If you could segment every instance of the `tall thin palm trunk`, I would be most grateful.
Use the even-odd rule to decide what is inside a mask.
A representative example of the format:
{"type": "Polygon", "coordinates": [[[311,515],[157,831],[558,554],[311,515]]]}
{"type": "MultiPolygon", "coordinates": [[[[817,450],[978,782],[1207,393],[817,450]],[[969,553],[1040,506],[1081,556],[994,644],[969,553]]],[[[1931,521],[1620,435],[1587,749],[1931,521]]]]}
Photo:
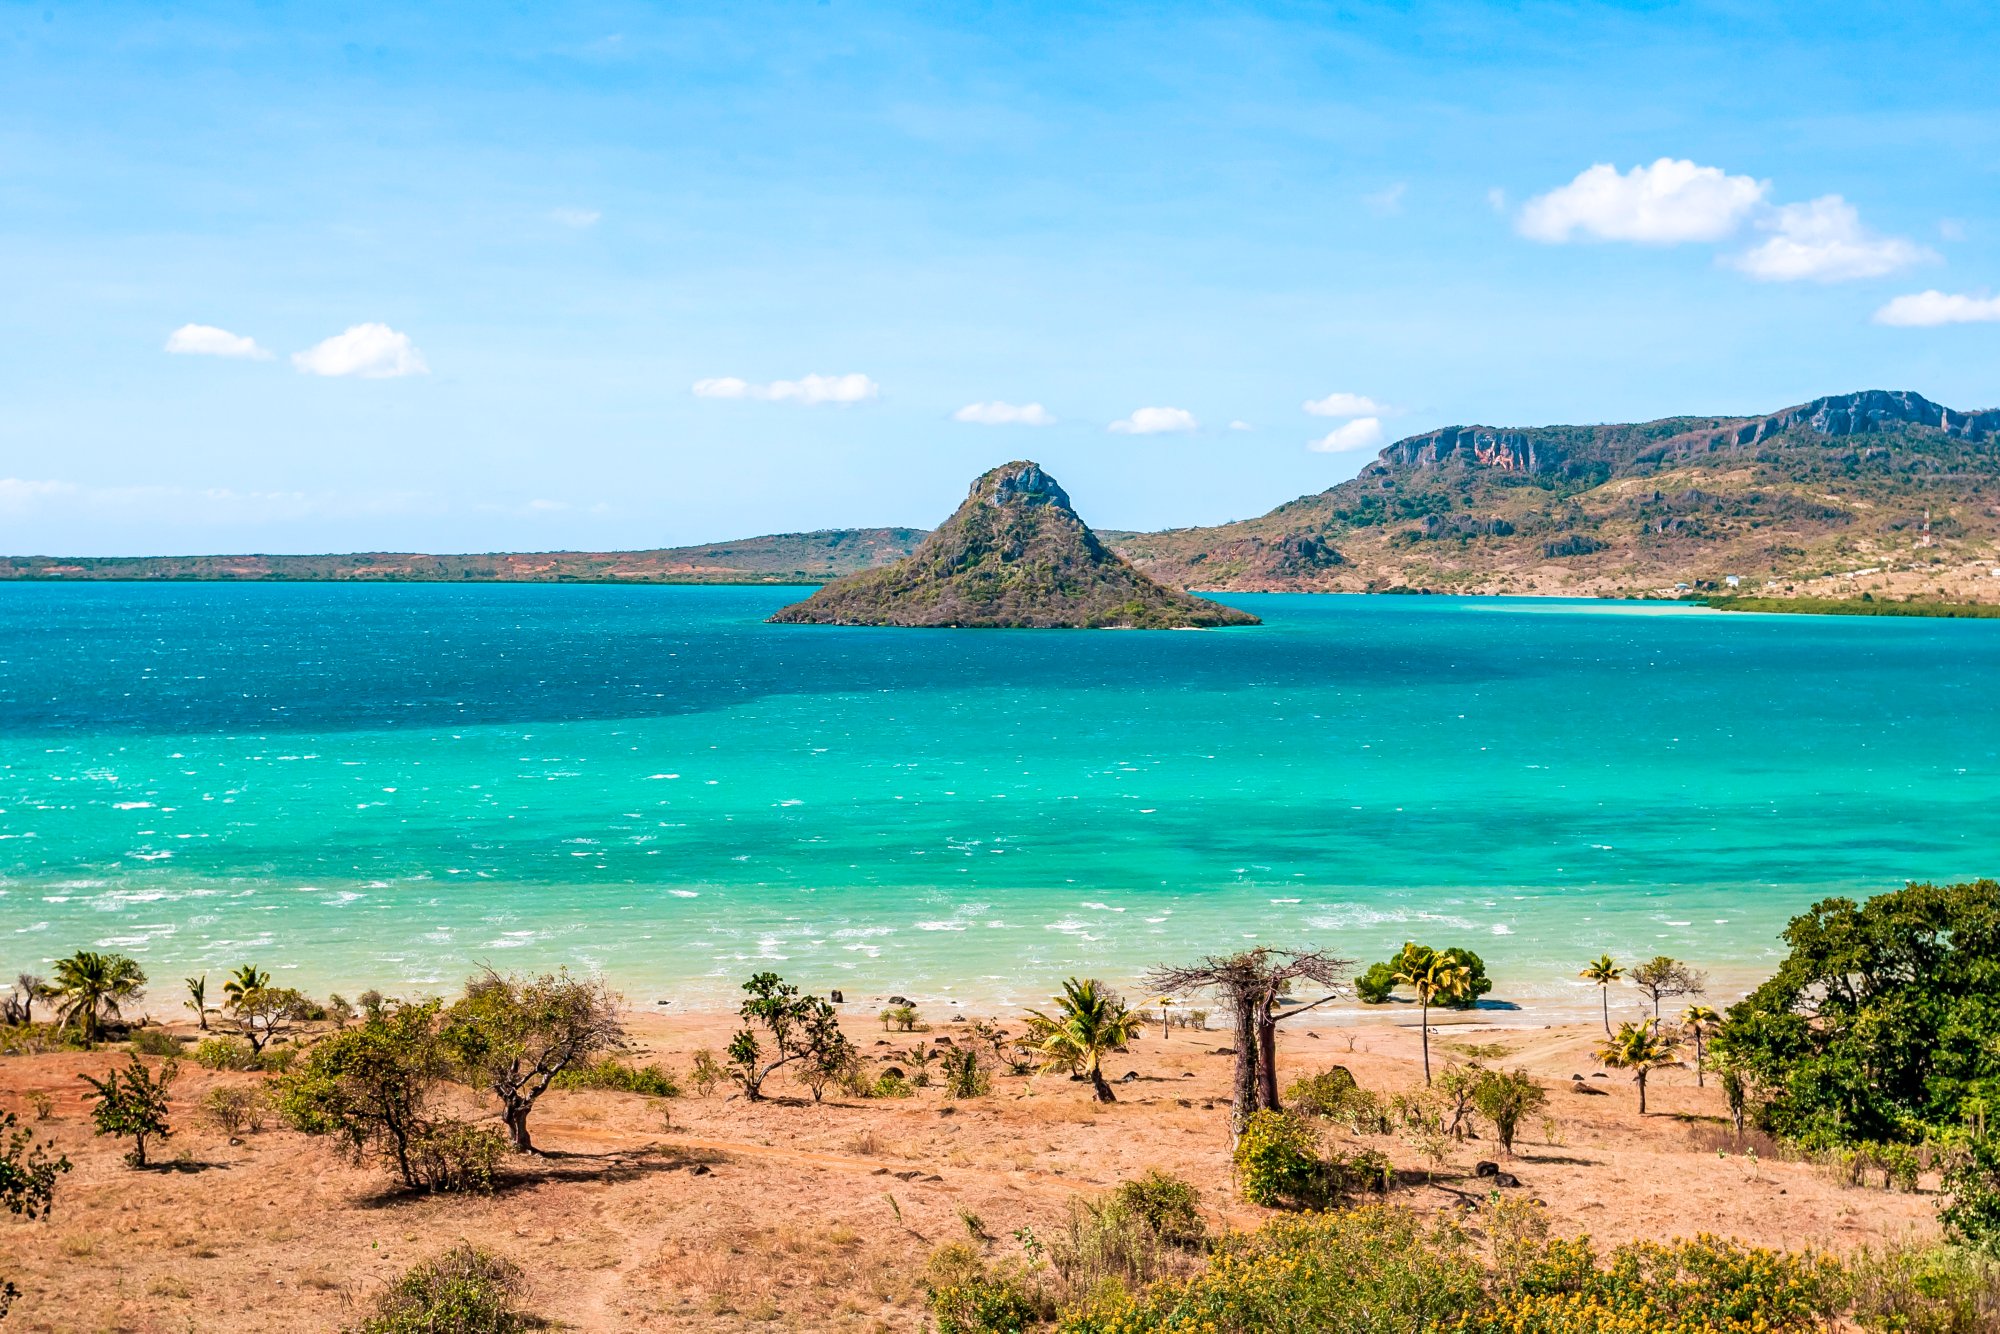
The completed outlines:
{"type": "Polygon", "coordinates": [[[1423,1062],[1427,1088],[1432,1082],[1431,1065],[1429,1055],[1428,1007],[1429,998],[1428,993],[1420,995],[1423,1062]]]}
{"type": "Polygon", "coordinates": [[[1600,984],[1600,988],[1603,1016],[1603,1024],[1605,1033],[1610,1037],[1611,1033],[1608,1016],[1608,985],[1600,984]]]}

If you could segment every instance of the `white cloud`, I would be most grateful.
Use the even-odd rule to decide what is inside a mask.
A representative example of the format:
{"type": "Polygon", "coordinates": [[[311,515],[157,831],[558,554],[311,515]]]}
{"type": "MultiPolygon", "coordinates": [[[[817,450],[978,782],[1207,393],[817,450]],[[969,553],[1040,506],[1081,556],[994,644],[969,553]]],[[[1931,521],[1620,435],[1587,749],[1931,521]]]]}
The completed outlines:
{"type": "Polygon", "coordinates": [[[1129,417],[1110,423],[1108,429],[1115,433],[1141,435],[1191,432],[1198,429],[1199,423],[1188,410],[1175,407],[1142,407],[1131,413],[1129,417]]]}
{"type": "Polygon", "coordinates": [[[1769,240],[1726,261],[1758,280],[1833,282],[1882,276],[1938,256],[1903,238],[1880,236],[1862,226],[1856,209],[1835,193],[1804,203],[1785,205],[1774,210],[1757,225],[1775,233],[1769,240]]]}
{"type": "Polygon", "coordinates": [[[850,373],[832,376],[809,374],[796,381],[773,381],[766,389],[765,396],[775,401],[795,401],[804,405],[827,403],[848,404],[875,398],[879,393],[879,385],[863,373],[850,373]]]}
{"type": "Polygon", "coordinates": [[[1650,166],[1635,167],[1621,175],[1612,164],[1596,164],[1584,170],[1569,184],[1529,200],[1521,210],[1516,227],[1524,237],[1550,243],[1568,242],[1580,234],[1588,238],[1659,244],[1721,240],[1734,233],[1765,199],[1769,185],[1746,176],[1730,176],[1720,169],[1663,157],[1650,166]]]}
{"type": "Polygon", "coordinates": [[[350,517],[430,511],[439,508],[408,492],[352,493],[281,491],[240,491],[229,488],[160,485],[88,486],[65,481],[0,478],[0,513],[60,518],[86,516],[169,522],[180,526],[211,522],[252,523],[287,522],[305,518],[350,517]]]}
{"type": "Polygon", "coordinates": [[[0,479],[0,512],[24,513],[35,507],[40,502],[74,495],[80,489],[71,483],[48,480],[34,480],[8,477],[0,479]]]}
{"type": "Polygon", "coordinates": [[[600,221],[603,215],[600,210],[572,207],[561,207],[551,211],[550,218],[559,224],[579,230],[590,228],[600,221]]]}
{"type": "Polygon", "coordinates": [[[880,386],[865,374],[849,373],[838,375],[808,374],[797,380],[778,380],[763,384],[755,384],[737,377],[714,377],[697,380],[691,387],[697,398],[752,399],[793,402],[808,406],[830,403],[849,405],[878,397],[880,386]]]}
{"type": "Polygon", "coordinates": [[[2000,296],[1978,297],[1961,294],[1948,294],[1934,289],[1896,297],[1874,312],[1873,321],[1879,324],[1898,327],[1934,327],[1953,324],[1989,322],[2000,322],[2000,296]]]}
{"type": "Polygon", "coordinates": [[[1232,420],[1229,424],[1228,429],[1232,431],[1237,431],[1241,432],[1252,431],[1255,429],[1251,423],[1241,420],[1232,420]]]}
{"type": "Polygon", "coordinates": [[[392,378],[429,373],[422,353],[413,345],[409,336],[380,323],[362,323],[292,356],[293,363],[301,372],[327,377],[392,378]]]}
{"type": "Polygon", "coordinates": [[[1385,435],[1378,417],[1364,416],[1336,427],[1323,437],[1308,444],[1308,448],[1316,452],[1341,452],[1379,447],[1385,435]]]}
{"type": "Polygon", "coordinates": [[[1317,400],[1308,400],[1302,406],[1304,411],[1312,415],[1339,418],[1349,418],[1383,414],[1388,410],[1374,399],[1364,395],[1337,391],[1317,400]]]}
{"type": "Polygon", "coordinates": [[[1401,213],[1403,200],[1407,190],[1407,182],[1395,182],[1383,190],[1362,196],[1362,201],[1365,207],[1378,216],[1393,216],[1401,213]]]}
{"type": "Polygon", "coordinates": [[[951,414],[954,421],[991,426],[1006,425],[1046,426],[1054,424],[1058,420],[1039,403],[1016,405],[1000,401],[970,403],[951,414]]]}
{"type": "Polygon", "coordinates": [[[1506,191],[1499,187],[1490,187],[1486,193],[1486,199],[1490,207],[1497,213],[1503,214],[1507,211],[1508,203],[1508,197],[1506,191]]]}
{"type": "Polygon", "coordinates": [[[237,335],[219,327],[190,323],[173,330],[163,347],[166,352],[183,355],[199,355],[241,359],[269,360],[273,355],[249,337],[237,335]]]}

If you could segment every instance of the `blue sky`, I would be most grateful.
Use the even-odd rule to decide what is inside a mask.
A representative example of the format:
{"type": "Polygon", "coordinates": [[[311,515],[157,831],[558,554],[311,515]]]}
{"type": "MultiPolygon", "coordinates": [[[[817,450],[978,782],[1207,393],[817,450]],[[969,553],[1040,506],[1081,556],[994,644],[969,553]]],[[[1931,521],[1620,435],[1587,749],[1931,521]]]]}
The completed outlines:
{"type": "Polygon", "coordinates": [[[1242,518],[1349,476],[1386,440],[1447,423],[1529,424],[1763,410],[1858,387],[1911,388],[1959,408],[2000,402],[2000,89],[1989,72],[2000,16],[1974,5],[1018,5],[1014,6],[488,4],[0,5],[0,550],[57,553],[634,548],[812,527],[936,521],[981,468],[1016,456],[1040,459],[1099,527],[1156,527],[1242,518]]]}

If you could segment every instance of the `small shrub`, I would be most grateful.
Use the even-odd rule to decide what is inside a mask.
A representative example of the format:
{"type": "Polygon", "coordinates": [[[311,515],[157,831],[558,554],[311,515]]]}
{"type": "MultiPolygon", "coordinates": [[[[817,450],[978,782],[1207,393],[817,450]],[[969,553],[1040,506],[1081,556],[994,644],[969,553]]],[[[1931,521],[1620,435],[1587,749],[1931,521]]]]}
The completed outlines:
{"type": "Polygon", "coordinates": [[[873,1083],[871,1096],[881,1098],[904,1098],[913,1096],[916,1090],[899,1072],[887,1071],[880,1075],[873,1083]]]}
{"type": "Polygon", "coordinates": [[[1296,1079],[1286,1094],[1287,1102],[1304,1114],[1321,1117],[1358,1134],[1387,1134],[1391,1131],[1390,1114],[1379,1096],[1358,1086],[1345,1068],[1336,1066],[1324,1071],[1296,1079]]]}
{"type": "Polygon", "coordinates": [[[556,1074],[551,1087],[566,1089],[602,1089],[661,1097],[679,1097],[681,1090],[672,1073],[656,1063],[636,1066],[608,1056],[596,1062],[576,1066],[556,1074]]]}
{"type": "Polygon", "coordinates": [[[717,1087],[728,1079],[728,1072],[718,1060],[711,1049],[703,1048],[695,1051],[688,1079],[700,1097],[709,1097],[717,1087]]]}
{"type": "Polygon", "coordinates": [[[1296,1113],[1262,1110],[1252,1114],[1234,1152],[1234,1163],[1239,1186],[1247,1202],[1268,1207],[1322,1207],[1338,1193],[1338,1180],[1321,1157],[1319,1136],[1307,1120],[1296,1113]]]}
{"type": "Polygon", "coordinates": [[[497,1164],[507,1151],[506,1139],[491,1127],[447,1119],[432,1123],[411,1139],[409,1151],[413,1173],[421,1187],[430,1191],[480,1193],[492,1190],[497,1164]]]}
{"type": "Polygon", "coordinates": [[[174,1057],[181,1053],[181,1045],[178,1040],[163,1030],[151,1027],[134,1030],[129,1039],[130,1049],[137,1054],[158,1057],[174,1057]]]}
{"type": "Polygon", "coordinates": [[[204,1070],[215,1071],[230,1070],[241,1071],[258,1069],[260,1063],[258,1057],[252,1053],[248,1044],[237,1039],[225,1037],[210,1037],[201,1040],[192,1050],[191,1059],[204,1070]]]}
{"type": "Polygon", "coordinates": [[[48,1093],[38,1090],[30,1090],[24,1097],[36,1121],[46,1121],[52,1119],[54,1110],[54,1100],[48,1093]]]}
{"type": "Polygon", "coordinates": [[[260,1088],[232,1085],[211,1088],[199,1099],[198,1110],[202,1120],[231,1139],[235,1139],[246,1129],[261,1130],[268,1105],[264,1091],[260,1088]]]}
{"type": "Polygon", "coordinates": [[[1345,1157],[1340,1163],[1343,1181],[1354,1189],[1380,1194],[1385,1194],[1395,1182],[1395,1169],[1392,1161],[1386,1154],[1374,1149],[1361,1149],[1345,1157]]]}
{"type": "Polygon", "coordinates": [[[1957,1160],[1944,1174],[1942,1184],[1946,1200],[1938,1213],[1949,1237],[1987,1255],[2000,1257],[2000,1138],[1984,1136],[1971,1140],[1957,1160]]]}
{"type": "Polygon", "coordinates": [[[534,1326],[520,1307],[524,1284],[520,1270],[508,1261],[464,1242],[437,1258],[412,1269],[399,1278],[379,1300],[373,1313],[358,1326],[355,1334],[517,1334],[534,1326]]]}
{"type": "Polygon", "coordinates": [[[913,1005],[903,1004],[884,1009],[879,1016],[884,1028],[904,1032],[918,1031],[921,1021],[919,1013],[913,1005]]]}
{"type": "Polygon", "coordinates": [[[1492,1124],[1503,1149],[1511,1156],[1519,1124],[1528,1116],[1539,1111],[1547,1102],[1547,1093],[1523,1070],[1505,1071],[1483,1070],[1475,1081],[1471,1093],[1472,1106],[1492,1124]]]}
{"type": "Polygon", "coordinates": [[[1196,1187],[1182,1179],[1153,1169],[1141,1177],[1121,1183],[1112,1193],[1112,1198],[1143,1220],[1164,1243],[1195,1249],[1205,1243],[1207,1236],[1205,1224],[1199,1212],[1200,1195],[1196,1187]]]}
{"type": "Polygon", "coordinates": [[[136,1168],[147,1167],[146,1147],[149,1139],[168,1139],[172,1133],[168,1120],[170,1087],[178,1072],[173,1060],[164,1061],[157,1076],[134,1054],[123,1072],[114,1067],[102,1079],[79,1075],[93,1090],[84,1096],[95,1103],[92,1114],[97,1134],[133,1140],[133,1147],[126,1156],[127,1163],[136,1168]]]}
{"type": "Polygon", "coordinates": [[[1028,1334],[1053,1313],[1053,1303],[1017,1266],[1005,1265],[987,1269],[971,1245],[957,1244],[940,1248],[928,1265],[928,1306],[936,1320],[937,1334],[1028,1334]]]}
{"type": "Polygon", "coordinates": [[[1385,961],[1372,964],[1364,973],[1355,978],[1354,984],[1358,998],[1364,1004],[1383,1004],[1389,1001],[1397,984],[1395,967],[1385,961]]]}
{"type": "Polygon", "coordinates": [[[1865,1329],[1890,1334],[1982,1334],[2000,1327],[2000,1262],[1959,1246],[1891,1246],[1877,1252],[1865,1248],[1849,1257],[1846,1264],[1852,1318],[1865,1329]]]}
{"type": "Polygon", "coordinates": [[[976,1051],[969,1047],[948,1049],[942,1060],[941,1071],[945,1093],[952,1098],[965,1098],[982,1096],[990,1092],[991,1079],[981,1065],[976,1051]]]}

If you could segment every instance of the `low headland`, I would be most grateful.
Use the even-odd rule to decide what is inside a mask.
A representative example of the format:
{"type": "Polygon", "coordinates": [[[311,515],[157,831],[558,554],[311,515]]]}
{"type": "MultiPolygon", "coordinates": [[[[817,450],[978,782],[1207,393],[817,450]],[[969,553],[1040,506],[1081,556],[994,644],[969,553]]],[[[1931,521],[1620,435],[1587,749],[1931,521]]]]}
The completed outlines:
{"type": "Polygon", "coordinates": [[[771,973],[746,977],[736,1013],[632,1013],[589,978],[475,973],[454,997],[302,997],[250,962],[226,977],[145,980],[131,960],[84,950],[9,995],[0,1038],[0,1109],[16,1117],[0,1188],[26,1205],[10,1228],[0,1279],[18,1288],[10,1329],[432,1330],[447,1299],[482,1329],[1248,1331],[1279,1327],[1491,1331],[1989,1330],[2000,1312],[2000,1158],[1985,1111],[2000,1077],[2000,1021],[1991,1004],[2000,945],[2000,884],[1984,881],[1824,902],[1792,922],[1779,971],[1729,1006],[1682,960],[1577,959],[1602,1008],[1590,1021],[1501,1029],[1480,1021],[1485,969],[1468,950],[1410,944],[1389,960],[1347,962],[1313,949],[1258,948],[1157,969],[1122,999],[1091,979],[1049,979],[1057,998],[1027,1014],[950,1014],[905,999],[813,995],[771,973]],[[1387,998],[1334,1022],[1321,998],[1387,998]]]}

